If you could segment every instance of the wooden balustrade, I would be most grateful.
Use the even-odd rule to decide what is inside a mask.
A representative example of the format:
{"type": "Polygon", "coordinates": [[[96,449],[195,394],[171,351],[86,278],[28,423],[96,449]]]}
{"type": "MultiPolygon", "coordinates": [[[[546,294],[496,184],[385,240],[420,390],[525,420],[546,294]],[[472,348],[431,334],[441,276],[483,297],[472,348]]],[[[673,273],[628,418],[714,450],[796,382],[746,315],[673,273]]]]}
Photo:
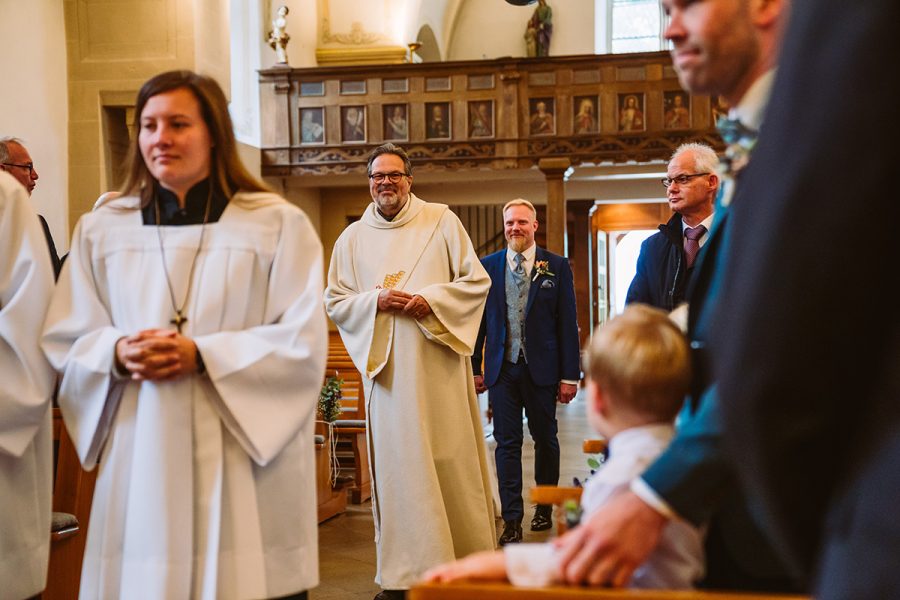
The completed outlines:
{"type": "Polygon", "coordinates": [[[265,176],[279,176],[362,172],[370,149],[388,140],[406,147],[418,168],[472,168],[517,169],[534,167],[543,158],[567,158],[573,165],[665,159],[684,141],[702,141],[719,148],[723,147],[714,127],[715,115],[723,110],[707,96],[693,96],[681,90],[668,52],[526,58],[291,69],[277,68],[260,70],[262,171],[265,176]]]}

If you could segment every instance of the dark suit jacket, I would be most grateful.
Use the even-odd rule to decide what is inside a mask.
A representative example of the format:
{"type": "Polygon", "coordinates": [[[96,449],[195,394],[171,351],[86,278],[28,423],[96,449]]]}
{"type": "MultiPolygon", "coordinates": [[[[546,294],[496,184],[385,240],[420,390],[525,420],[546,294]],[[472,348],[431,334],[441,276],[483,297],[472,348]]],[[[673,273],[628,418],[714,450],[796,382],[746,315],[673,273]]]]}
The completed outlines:
{"type": "MultiPolygon", "coordinates": [[[[548,270],[555,275],[541,275],[531,282],[525,315],[525,348],[530,375],[537,385],[557,385],[561,379],[580,380],[579,344],[573,276],[567,259],[537,247],[535,261],[548,261],[548,270]]],[[[483,357],[485,383],[489,388],[495,384],[502,365],[506,338],[506,303],[505,288],[506,248],[481,260],[492,281],[472,359],[474,374],[481,374],[483,357]]],[[[536,274],[532,268],[532,278],[536,274]]]]}
{"type": "Polygon", "coordinates": [[[53,267],[55,279],[58,279],[62,264],[62,261],[59,256],[48,224],[44,217],[42,215],[38,215],[48,246],[50,256],[53,267]]]}
{"type": "MultiPolygon", "coordinates": [[[[717,569],[718,556],[707,556],[707,583],[716,587],[753,586],[757,589],[790,589],[790,575],[783,561],[764,533],[739,485],[734,464],[723,448],[724,440],[721,412],[725,399],[720,402],[712,371],[715,356],[709,352],[712,313],[718,302],[723,275],[733,267],[727,262],[732,226],[728,211],[718,210],[718,217],[697,260],[687,294],[689,305],[688,337],[691,343],[693,372],[692,387],[679,429],[670,446],[641,477],[682,516],[697,525],[709,522],[711,527],[707,548],[727,553],[727,563],[735,565],[742,574],[739,578],[728,569],[717,569]]],[[[750,203],[739,184],[733,203],[750,203]]]]}
{"type": "Polygon", "coordinates": [[[885,292],[900,261],[896,222],[898,171],[894,142],[900,138],[900,118],[873,116],[872,100],[900,83],[900,68],[885,68],[885,61],[900,55],[900,4],[893,0],[808,0],[794,2],[783,55],[764,129],[747,174],[746,187],[753,205],[734,205],[731,262],[715,322],[714,351],[720,357],[717,371],[724,403],[728,440],[741,458],[738,466],[771,530],[804,573],[818,573],[817,598],[900,598],[900,374],[900,319],[895,294],[885,292]]]}
{"type": "Polygon", "coordinates": [[[659,226],[659,231],[649,237],[642,243],[637,263],[635,276],[627,290],[626,304],[637,302],[651,305],[670,312],[683,302],[688,275],[683,246],[682,217],[676,212],[667,223],[659,226]]]}

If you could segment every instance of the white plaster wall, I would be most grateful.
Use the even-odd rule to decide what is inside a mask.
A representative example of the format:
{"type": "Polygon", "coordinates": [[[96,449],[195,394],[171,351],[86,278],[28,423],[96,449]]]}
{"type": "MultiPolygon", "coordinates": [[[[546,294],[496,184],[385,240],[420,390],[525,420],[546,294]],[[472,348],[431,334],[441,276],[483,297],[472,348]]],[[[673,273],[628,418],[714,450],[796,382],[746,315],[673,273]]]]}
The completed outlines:
{"type": "Polygon", "coordinates": [[[314,0],[228,0],[230,48],[230,111],[234,123],[236,136],[240,142],[258,148],[260,144],[260,128],[258,70],[275,66],[275,53],[266,41],[278,8],[283,4],[289,8],[286,31],[291,37],[287,47],[289,64],[293,67],[316,67],[317,8],[314,0]]]}
{"type": "MultiPolygon", "coordinates": [[[[524,36],[527,22],[535,9],[535,5],[519,7],[501,1],[463,0],[446,51],[446,60],[467,60],[490,59],[508,56],[521,57],[526,56],[524,36]]],[[[553,10],[553,30],[550,49],[550,56],[594,53],[595,0],[555,0],[548,3],[553,10]]]]}
{"type": "Polygon", "coordinates": [[[4,58],[0,62],[0,136],[12,135],[24,139],[40,176],[32,197],[36,210],[45,216],[50,226],[58,250],[62,255],[68,248],[67,207],[67,167],[68,163],[66,41],[64,23],[63,3],[58,0],[0,0],[0,37],[4,58]]]}
{"type": "Polygon", "coordinates": [[[416,40],[418,32],[424,25],[428,25],[436,37],[439,47],[432,50],[439,56],[444,57],[447,40],[447,33],[452,26],[452,21],[455,17],[456,10],[460,0],[408,0],[408,22],[406,27],[405,36],[407,43],[416,40]]]}
{"type": "Polygon", "coordinates": [[[230,61],[230,25],[229,0],[194,0],[194,46],[195,70],[212,77],[220,84],[227,96],[231,87],[230,61]]]}

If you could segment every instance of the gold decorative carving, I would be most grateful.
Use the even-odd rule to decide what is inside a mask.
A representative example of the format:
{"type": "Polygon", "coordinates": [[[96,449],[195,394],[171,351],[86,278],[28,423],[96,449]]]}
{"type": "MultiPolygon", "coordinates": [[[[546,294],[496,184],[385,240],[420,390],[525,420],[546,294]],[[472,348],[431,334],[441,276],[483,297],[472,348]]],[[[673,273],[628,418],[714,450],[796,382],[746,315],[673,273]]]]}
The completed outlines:
{"type": "Polygon", "coordinates": [[[358,65],[397,64],[405,62],[407,50],[404,46],[382,46],[378,47],[355,47],[321,48],[316,49],[316,58],[319,66],[342,65],[358,65]]]}
{"type": "MultiPolygon", "coordinates": [[[[368,32],[365,30],[360,22],[352,22],[350,33],[331,33],[330,19],[326,17],[322,19],[322,42],[326,44],[334,43],[357,46],[366,45],[371,45],[383,41],[390,41],[383,34],[368,32]]],[[[404,53],[406,52],[406,48],[404,48],[404,53]]]]}

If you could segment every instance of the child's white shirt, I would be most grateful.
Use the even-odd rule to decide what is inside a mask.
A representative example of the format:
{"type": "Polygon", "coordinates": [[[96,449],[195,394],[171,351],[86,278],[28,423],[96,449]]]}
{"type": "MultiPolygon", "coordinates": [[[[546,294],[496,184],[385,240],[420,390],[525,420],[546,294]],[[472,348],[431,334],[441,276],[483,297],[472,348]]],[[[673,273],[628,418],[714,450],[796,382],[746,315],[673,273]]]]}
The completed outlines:
{"type": "MultiPolygon", "coordinates": [[[[666,448],[674,435],[674,427],[666,424],[654,424],[623,430],[610,440],[609,459],[587,482],[581,500],[584,519],[600,509],[616,494],[627,491],[632,480],[641,475],[666,448]]],[[[688,589],[704,575],[703,535],[701,530],[684,521],[672,520],[665,526],[658,545],[646,562],[635,571],[628,587],[666,589],[688,589]]],[[[557,582],[558,556],[551,544],[511,544],[504,547],[508,579],[515,585],[523,587],[543,587],[557,582]]]]}

